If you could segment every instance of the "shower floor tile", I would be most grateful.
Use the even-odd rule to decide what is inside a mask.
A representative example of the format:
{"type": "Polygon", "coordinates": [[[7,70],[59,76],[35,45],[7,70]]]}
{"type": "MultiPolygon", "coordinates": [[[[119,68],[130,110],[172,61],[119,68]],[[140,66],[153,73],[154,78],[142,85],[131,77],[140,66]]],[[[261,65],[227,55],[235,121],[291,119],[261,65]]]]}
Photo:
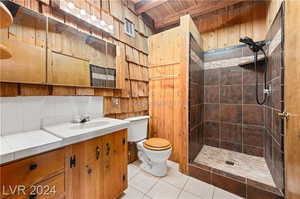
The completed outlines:
{"type": "Polygon", "coordinates": [[[264,158],[245,154],[224,149],[204,145],[202,149],[197,156],[193,162],[198,163],[204,165],[229,173],[259,182],[268,185],[272,187],[276,187],[266,163],[264,158]],[[234,165],[230,165],[225,162],[229,161],[234,163],[234,165]]]}

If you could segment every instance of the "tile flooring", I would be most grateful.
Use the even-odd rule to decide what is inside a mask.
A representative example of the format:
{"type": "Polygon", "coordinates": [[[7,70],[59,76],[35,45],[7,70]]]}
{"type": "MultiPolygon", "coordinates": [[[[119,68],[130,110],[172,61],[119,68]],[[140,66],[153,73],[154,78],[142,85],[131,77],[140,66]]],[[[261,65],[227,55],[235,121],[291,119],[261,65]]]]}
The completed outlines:
{"type": "Polygon", "coordinates": [[[204,145],[202,149],[195,159],[194,162],[214,168],[220,170],[239,176],[247,178],[273,187],[276,187],[266,163],[264,158],[245,154],[223,149],[204,145]],[[228,161],[226,160],[234,162],[234,165],[229,165],[224,162],[228,161]]]}
{"type": "Polygon", "coordinates": [[[125,191],[123,196],[121,196],[121,199],[243,199],[240,197],[232,194],[223,190],[201,181],[183,174],[178,171],[178,164],[170,161],[168,161],[168,174],[164,177],[155,177],[141,170],[139,167],[140,162],[137,161],[132,164],[128,165],[128,187],[125,191]]]}

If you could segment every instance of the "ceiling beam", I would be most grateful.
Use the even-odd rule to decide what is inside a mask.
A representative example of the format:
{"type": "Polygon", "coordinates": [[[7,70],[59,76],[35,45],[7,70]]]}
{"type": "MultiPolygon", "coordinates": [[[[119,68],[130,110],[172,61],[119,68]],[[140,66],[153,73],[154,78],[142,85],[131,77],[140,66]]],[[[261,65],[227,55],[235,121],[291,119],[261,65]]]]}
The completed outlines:
{"type": "Polygon", "coordinates": [[[156,19],[155,22],[155,28],[157,29],[162,28],[166,26],[168,26],[179,23],[180,17],[184,15],[189,14],[192,16],[190,17],[195,17],[207,14],[214,11],[233,5],[241,2],[248,1],[246,0],[220,0],[218,1],[204,1],[200,2],[196,5],[186,9],[180,11],[175,14],[170,15],[161,19],[156,19]]]}
{"type": "Polygon", "coordinates": [[[142,0],[138,2],[135,6],[136,13],[139,14],[146,12],[151,9],[159,6],[164,3],[168,1],[169,0],[142,0]]]}

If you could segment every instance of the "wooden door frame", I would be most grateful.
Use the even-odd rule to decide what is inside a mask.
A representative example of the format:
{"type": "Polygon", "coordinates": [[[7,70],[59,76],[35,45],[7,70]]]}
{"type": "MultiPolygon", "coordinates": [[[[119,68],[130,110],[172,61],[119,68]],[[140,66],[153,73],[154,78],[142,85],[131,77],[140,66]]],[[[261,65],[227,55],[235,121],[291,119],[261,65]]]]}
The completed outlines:
{"type": "Polygon", "coordinates": [[[300,59],[299,55],[300,47],[300,1],[290,0],[285,0],[285,18],[284,22],[285,34],[284,54],[285,68],[285,94],[284,98],[285,104],[285,111],[289,113],[290,116],[286,122],[285,129],[285,190],[287,199],[300,199],[300,102],[300,59]]]}

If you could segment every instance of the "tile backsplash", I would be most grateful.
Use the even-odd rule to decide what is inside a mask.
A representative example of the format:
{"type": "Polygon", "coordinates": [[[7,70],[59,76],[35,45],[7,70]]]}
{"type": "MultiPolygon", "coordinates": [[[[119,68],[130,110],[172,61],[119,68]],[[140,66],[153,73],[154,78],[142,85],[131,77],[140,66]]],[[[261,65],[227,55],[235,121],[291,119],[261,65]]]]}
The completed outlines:
{"type": "Polygon", "coordinates": [[[69,122],[73,120],[76,116],[84,114],[88,114],[91,118],[102,117],[103,115],[103,97],[85,96],[35,96],[33,97],[10,97],[0,98],[0,122],[1,136],[22,132],[40,129],[42,126],[65,122],[69,122]]]}

